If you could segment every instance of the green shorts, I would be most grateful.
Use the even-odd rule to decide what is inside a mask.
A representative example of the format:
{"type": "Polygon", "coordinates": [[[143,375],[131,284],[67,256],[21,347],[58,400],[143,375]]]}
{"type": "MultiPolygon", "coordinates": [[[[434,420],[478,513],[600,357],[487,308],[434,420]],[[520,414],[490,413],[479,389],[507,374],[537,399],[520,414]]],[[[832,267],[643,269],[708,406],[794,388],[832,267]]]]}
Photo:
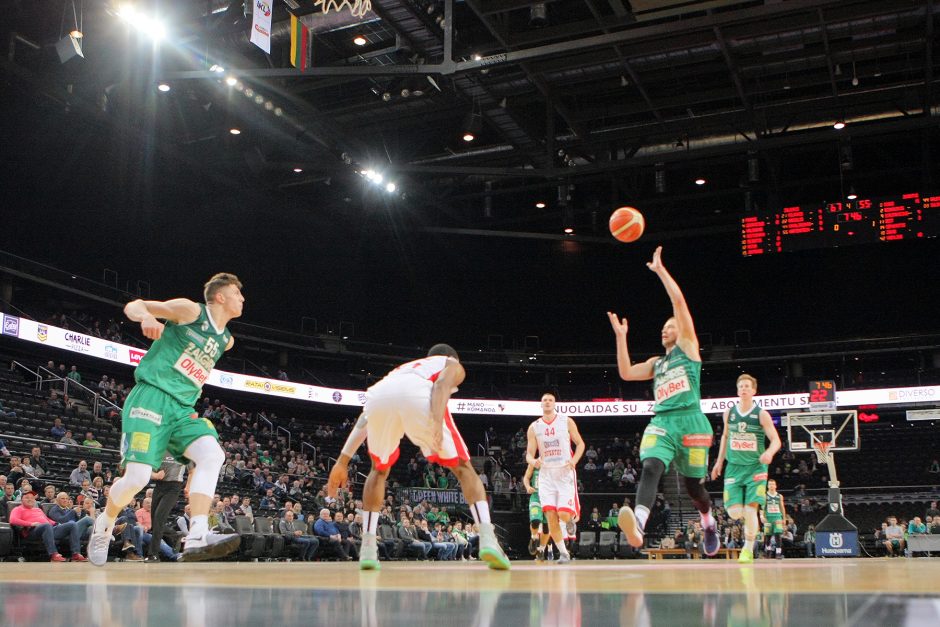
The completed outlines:
{"type": "Polygon", "coordinates": [[[544,524],[548,522],[543,513],[539,498],[537,492],[530,496],[529,505],[529,516],[530,522],[539,522],[544,524]]]}
{"type": "Polygon", "coordinates": [[[167,452],[183,463],[188,463],[183,451],[195,440],[208,435],[217,440],[219,436],[212,422],[206,418],[200,418],[193,408],[184,405],[158,388],[139,382],[131,391],[125,402],[122,415],[121,467],[130,462],[147,464],[156,470],[160,468],[167,452]]]}
{"type": "Polygon", "coordinates": [[[733,464],[729,463],[725,470],[724,491],[723,496],[725,509],[735,505],[750,505],[755,504],[763,507],[766,499],[767,465],[760,464],[746,465],[733,464]]]}
{"type": "Polygon", "coordinates": [[[771,535],[782,534],[784,531],[784,522],[782,518],[781,519],[771,520],[767,520],[764,525],[764,535],[771,535]]]}
{"type": "Polygon", "coordinates": [[[713,438],[713,429],[705,415],[699,411],[688,412],[664,413],[656,415],[645,429],[640,446],[640,460],[655,458],[661,460],[667,468],[674,461],[679,474],[692,478],[704,478],[707,473],[709,449],[713,438]]]}

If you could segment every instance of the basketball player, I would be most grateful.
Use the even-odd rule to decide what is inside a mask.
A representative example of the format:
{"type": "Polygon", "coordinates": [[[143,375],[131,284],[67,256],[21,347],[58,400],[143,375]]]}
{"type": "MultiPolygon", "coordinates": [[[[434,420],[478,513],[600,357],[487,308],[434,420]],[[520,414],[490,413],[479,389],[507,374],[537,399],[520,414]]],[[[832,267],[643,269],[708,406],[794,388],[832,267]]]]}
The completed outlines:
{"type": "Polygon", "coordinates": [[[714,556],[721,546],[715,518],[711,514],[711,499],[703,484],[707,472],[708,452],[713,436],[711,424],[701,411],[700,394],[701,356],[692,317],[681,289],[662,263],[660,245],[647,267],[659,277],[672,304],[673,313],[661,330],[661,340],[666,352],[664,357],[653,357],[643,362],[632,364],[627,345],[628,320],[608,311],[608,316],[616,338],[618,369],[621,378],[628,381],[653,380],[654,408],[655,416],[645,430],[640,446],[641,472],[636,498],[636,513],[628,506],[622,507],[617,520],[631,546],[641,548],[644,541],[644,529],[663,473],[673,460],[685,483],[686,489],[701,517],[705,555],[714,556]]]}
{"type": "Polygon", "coordinates": [[[777,559],[783,559],[782,542],[782,535],[784,531],[785,508],[783,496],[776,491],[777,485],[775,479],[768,479],[767,486],[764,533],[765,537],[765,552],[768,558],[773,558],[774,550],[770,540],[773,538],[776,547],[775,551],[777,559]]]}
{"type": "Polygon", "coordinates": [[[526,458],[527,463],[540,470],[538,489],[540,503],[548,523],[549,531],[559,552],[557,563],[562,564],[570,562],[570,555],[565,543],[561,522],[567,526],[569,521],[580,513],[575,469],[585,450],[585,444],[574,421],[570,417],[558,415],[555,409],[556,396],[550,392],[543,394],[541,399],[542,417],[530,424],[527,434],[528,440],[526,458]],[[572,456],[571,443],[577,447],[572,456]]]}
{"type": "Polygon", "coordinates": [[[744,519],[745,544],[739,555],[738,563],[753,563],[753,548],[758,529],[758,508],[765,504],[768,465],[782,445],[769,413],[753,403],[753,397],[757,390],[757,380],[749,374],[741,374],[737,380],[738,403],[728,408],[723,415],[724,426],[717,459],[711,471],[711,479],[716,480],[721,476],[726,454],[728,463],[724,484],[724,505],[730,517],[736,520],[744,519]],[[770,446],[765,449],[765,437],[770,440],[770,446]]]}
{"type": "Polygon", "coordinates": [[[536,557],[537,561],[545,561],[546,547],[550,539],[550,534],[547,520],[541,506],[538,491],[538,484],[539,470],[529,463],[523,478],[524,487],[530,496],[529,503],[529,516],[531,536],[529,546],[529,553],[536,557]]]}
{"type": "Polygon", "coordinates": [[[399,454],[399,443],[404,434],[417,445],[428,460],[450,468],[457,478],[475,521],[480,527],[479,557],[492,569],[505,570],[511,567],[496,538],[484,487],[471,463],[468,450],[447,408],[448,400],[466,375],[455,350],[447,344],[437,344],[430,349],[427,357],[403,364],[367,390],[363,413],[348,438],[340,456],[330,473],[328,492],[332,497],[348,477],[348,462],[366,439],[373,466],[363,487],[364,525],[359,563],[362,570],[379,569],[376,536],[380,511],[384,501],[386,479],[399,454]]]}
{"type": "Polygon", "coordinates": [[[159,469],[167,452],[184,463],[193,462],[189,495],[192,519],[181,560],[196,561],[220,557],[236,549],[240,542],[237,536],[214,543],[208,542],[208,513],[224,458],[215,427],[208,419],[200,418],[194,408],[211,370],[234,341],[225,324],[241,315],[244,302],[239,279],[233,274],[219,273],[204,284],[205,305],[181,298],[163,302],[136,300],[126,304],[124,311],[129,319],[140,323],[144,335],[154,341],[135,372],[136,384],[125,402],[122,414],[122,477],[114,482],[104,511],[98,516],[88,546],[88,559],[99,567],[106,562],[112,529],[119,512],[151,481],[151,472],[159,469]]]}

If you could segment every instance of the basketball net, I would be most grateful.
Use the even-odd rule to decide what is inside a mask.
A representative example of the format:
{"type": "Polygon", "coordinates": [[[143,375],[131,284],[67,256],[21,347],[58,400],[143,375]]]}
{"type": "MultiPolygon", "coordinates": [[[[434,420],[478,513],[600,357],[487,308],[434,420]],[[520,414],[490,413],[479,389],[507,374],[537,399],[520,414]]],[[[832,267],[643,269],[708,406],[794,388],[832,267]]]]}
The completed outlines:
{"type": "Polygon", "coordinates": [[[341,11],[347,8],[354,17],[361,18],[365,16],[372,9],[371,0],[315,0],[314,6],[322,8],[322,14],[327,14],[331,11],[341,11]]]}
{"type": "Polygon", "coordinates": [[[813,444],[818,462],[822,464],[828,464],[830,457],[831,442],[816,441],[813,444]]]}

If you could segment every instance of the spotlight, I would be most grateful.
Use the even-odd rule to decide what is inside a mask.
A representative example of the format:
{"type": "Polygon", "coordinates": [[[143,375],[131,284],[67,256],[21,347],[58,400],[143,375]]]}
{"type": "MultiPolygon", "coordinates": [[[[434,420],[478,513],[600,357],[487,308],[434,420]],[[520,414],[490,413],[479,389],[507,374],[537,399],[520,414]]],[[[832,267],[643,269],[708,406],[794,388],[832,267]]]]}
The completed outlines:
{"type": "Polygon", "coordinates": [[[301,173],[303,172],[302,168],[296,167],[292,169],[294,173],[301,173]]]}
{"type": "Polygon", "coordinates": [[[244,92],[245,96],[250,98],[254,96],[254,90],[251,88],[246,88],[244,92]]]}
{"type": "Polygon", "coordinates": [[[255,103],[260,105],[261,104],[264,102],[264,97],[260,95],[257,95],[255,98],[255,103]]]}
{"type": "Polygon", "coordinates": [[[539,209],[543,209],[546,207],[546,203],[540,201],[535,204],[535,207],[539,209]]]}
{"type": "Polygon", "coordinates": [[[209,68],[211,72],[220,73],[224,73],[225,69],[225,68],[217,64],[214,64],[209,68]]]}
{"type": "Polygon", "coordinates": [[[266,101],[264,105],[266,110],[270,111],[274,109],[274,104],[270,101],[266,101]]]}
{"type": "Polygon", "coordinates": [[[857,198],[857,194],[854,189],[854,186],[852,186],[849,191],[846,197],[849,200],[856,200],[857,198]]]}
{"type": "Polygon", "coordinates": [[[481,61],[483,56],[478,53],[476,53],[472,55],[472,60],[475,61],[481,61]]]}
{"type": "Polygon", "coordinates": [[[75,39],[79,39],[83,38],[83,33],[79,30],[76,28],[69,32],[70,37],[74,38],[75,39]]]}
{"type": "Polygon", "coordinates": [[[353,39],[353,43],[358,46],[363,46],[367,44],[368,42],[366,38],[362,35],[358,35],[353,39]]]}
{"type": "Polygon", "coordinates": [[[465,142],[473,142],[482,129],[482,122],[481,117],[478,113],[470,112],[464,120],[463,129],[463,133],[462,137],[465,142]]]}
{"type": "Polygon", "coordinates": [[[384,102],[389,102],[391,99],[391,94],[388,92],[384,92],[381,97],[384,102]]]}
{"type": "Polygon", "coordinates": [[[564,233],[570,235],[574,233],[574,229],[571,227],[567,227],[565,228],[564,229],[564,233]]]}
{"type": "Polygon", "coordinates": [[[55,44],[55,48],[61,63],[65,63],[76,56],[84,58],[82,47],[82,39],[70,34],[62,38],[55,44]]]}
{"type": "Polygon", "coordinates": [[[385,187],[385,188],[388,193],[393,193],[396,191],[397,187],[395,183],[393,182],[389,182],[385,187]]]}
{"type": "Polygon", "coordinates": [[[375,173],[374,177],[372,179],[375,184],[380,184],[384,181],[384,176],[380,173],[375,173]]]}
{"type": "Polygon", "coordinates": [[[698,178],[694,181],[696,185],[701,186],[705,185],[706,184],[706,180],[703,178],[698,178]]]}
{"type": "Polygon", "coordinates": [[[846,125],[844,121],[840,120],[833,124],[833,128],[837,130],[841,130],[845,128],[846,125]]]}
{"type": "Polygon", "coordinates": [[[136,9],[133,5],[129,4],[122,4],[117,11],[117,15],[122,19],[130,23],[137,15],[136,9]]]}
{"type": "Polygon", "coordinates": [[[363,176],[365,176],[369,181],[373,180],[375,173],[373,170],[369,169],[361,171],[363,176]]]}
{"type": "Polygon", "coordinates": [[[237,128],[232,128],[228,131],[233,135],[239,135],[241,134],[241,130],[237,128]]]}
{"type": "Polygon", "coordinates": [[[274,111],[275,116],[281,117],[283,115],[283,111],[280,107],[276,107],[275,106],[274,111]]]}
{"type": "Polygon", "coordinates": [[[169,84],[164,83],[160,83],[157,88],[158,90],[162,92],[166,92],[170,91],[171,88],[169,84]]]}
{"type": "Polygon", "coordinates": [[[166,28],[164,24],[158,20],[154,19],[150,19],[149,25],[145,25],[142,30],[149,33],[155,41],[159,41],[165,38],[167,34],[166,28]]]}
{"type": "Polygon", "coordinates": [[[225,79],[226,84],[230,86],[235,86],[238,82],[236,78],[230,76],[225,79]]]}

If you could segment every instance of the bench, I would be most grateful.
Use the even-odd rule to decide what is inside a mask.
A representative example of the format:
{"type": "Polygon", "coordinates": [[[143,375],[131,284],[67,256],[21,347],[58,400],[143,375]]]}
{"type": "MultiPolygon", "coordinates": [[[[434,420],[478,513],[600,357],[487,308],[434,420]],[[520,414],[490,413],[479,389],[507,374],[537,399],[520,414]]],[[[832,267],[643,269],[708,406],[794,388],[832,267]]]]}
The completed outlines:
{"type": "MultiPolygon", "coordinates": [[[[650,560],[660,560],[667,556],[673,555],[685,557],[687,554],[685,549],[675,548],[652,548],[644,550],[650,560]]],[[[738,559],[740,552],[740,548],[720,548],[716,556],[723,556],[729,560],[738,559]]],[[[692,559],[699,559],[703,556],[700,551],[692,551],[692,559]]]]}

